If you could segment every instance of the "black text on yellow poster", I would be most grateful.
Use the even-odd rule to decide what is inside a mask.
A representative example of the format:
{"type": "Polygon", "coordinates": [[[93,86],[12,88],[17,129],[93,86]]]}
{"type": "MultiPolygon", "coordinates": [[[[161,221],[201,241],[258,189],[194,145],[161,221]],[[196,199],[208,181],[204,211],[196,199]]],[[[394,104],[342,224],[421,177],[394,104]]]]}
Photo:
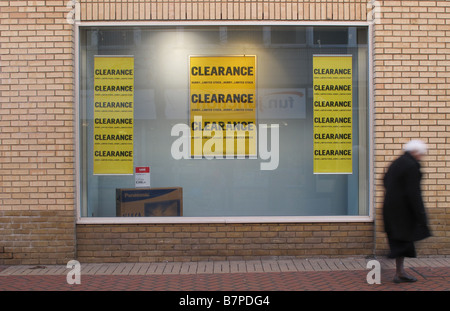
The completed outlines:
{"type": "Polygon", "coordinates": [[[313,120],[314,128],[313,140],[314,144],[314,174],[324,173],[333,174],[352,174],[352,101],[353,97],[352,82],[352,55],[346,55],[342,56],[314,55],[313,60],[313,98],[314,116],[313,120]]]}
{"type": "Polygon", "coordinates": [[[94,116],[93,159],[94,163],[93,168],[94,174],[133,174],[134,97],[134,57],[117,57],[95,56],[94,73],[94,116]]]}
{"type": "Polygon", "coordinates": [[[191,157],[214,157],[218,158],[240,156],[256,156],[256,56],[220,56],[216,57],[204,56],[190,56],[190,115],[191,137],[191,157]]]}

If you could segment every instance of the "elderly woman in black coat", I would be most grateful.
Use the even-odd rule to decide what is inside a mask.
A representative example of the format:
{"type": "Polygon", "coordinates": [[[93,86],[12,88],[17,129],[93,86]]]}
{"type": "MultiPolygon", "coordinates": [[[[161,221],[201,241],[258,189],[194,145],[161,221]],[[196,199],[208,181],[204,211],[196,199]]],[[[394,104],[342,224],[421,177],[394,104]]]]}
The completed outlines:
{"type": "Polygon", "coordinates": [[[416,257],[414,242],[427,238],[431,235],[428,224],[420,186],[422,175],[420,168],[420,161],[422,157],[426,152],[427,148],[423,142],[417,140],[413,140],[405,144],[403,155],[393,161],[384,177],[385,197],[383,208],[384,227],[387,234],[390,250],[389,258],[396,258],[396,273],[393,281],[397,283],[404,282],[415,282],[417,279],[406,274],[404,268],[404,257],[416,257]]]}

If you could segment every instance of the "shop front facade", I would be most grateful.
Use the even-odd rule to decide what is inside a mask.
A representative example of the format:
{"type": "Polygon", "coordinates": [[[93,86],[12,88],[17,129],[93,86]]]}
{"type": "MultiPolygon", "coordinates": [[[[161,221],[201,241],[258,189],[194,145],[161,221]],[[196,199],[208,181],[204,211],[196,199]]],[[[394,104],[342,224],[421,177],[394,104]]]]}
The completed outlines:
{"type": "Polygon", "coordinates": [[[447,133],[449,45],[448,39],[450,7],[446,1],[146,1],[77,1],[6,1],[0,8],[2,19],[1,76],[1,171],[0,224],[4,232],[0,246],[0,264],[40,264],[65,263],[74,258],[82,262],[137,262],[235,260],[265,258],[380,256],[388,251],[381,216],[383,195],[382,176],[391,160],[402,153],[402,145],[411,139],[423,139],[430,148],[423,164],[424,177],[423,190],[433,236],[418,245],[420,256],[449,256],[450,239],[447,232],[450,210],[447,201],[447,133]]]}

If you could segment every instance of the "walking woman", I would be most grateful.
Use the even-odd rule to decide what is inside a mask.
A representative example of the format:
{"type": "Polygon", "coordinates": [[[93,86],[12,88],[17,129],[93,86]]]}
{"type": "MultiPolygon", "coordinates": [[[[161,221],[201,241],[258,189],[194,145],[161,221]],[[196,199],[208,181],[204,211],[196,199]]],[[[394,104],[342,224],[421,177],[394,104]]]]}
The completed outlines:
{"type": "Polygon", "coordinates": [[[405,257],[416,257],[416,252],[414,242],[424,239],[432,235],[429,228],[421,191],[421,180],[422,176],[420,162],[421,158],[426,154],[427,148],[423,142],[418,140],[413,140],[404,145],[404,153],[400,157],[393,161],[384,177],[385,197],[383,207],[384,226],[388,239],[390,249],[389,258],[395,258],[396,262],[396,273],[394,279],[396,283],[418,281],[415,277],[406,274],[404,267],[404,261],[405,257]]]}

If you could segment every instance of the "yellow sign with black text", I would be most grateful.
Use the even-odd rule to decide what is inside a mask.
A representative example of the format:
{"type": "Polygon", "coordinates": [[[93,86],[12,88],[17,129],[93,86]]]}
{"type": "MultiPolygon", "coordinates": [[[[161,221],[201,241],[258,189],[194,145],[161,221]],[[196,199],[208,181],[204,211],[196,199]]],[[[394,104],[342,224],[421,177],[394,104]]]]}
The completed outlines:
{"type": "Polygon", "coordinates": [[[133,155],[134,115],[134,58],[126,56],[122,57],[96,56],[94,60],[94,107],[93,170],[93,174],[133,174],[133,155]]]}
{"type": "Polygon", "coordinates": [[[313,133],[314,151],[314,173],[319,174],[323,173],[328,174],[352,174],[352,131],[353,127],[352,114],[353,87],[352,80],[352,55],[340,55],[336,56],[324,55],[313,55],[313,99],[314,115],[313,119],[314,129],[313,133]]]}
{"type": "Polygon", "coordinates": [[[256,56],[190,56],[190,115],[191,137],[191,155],[195,158],[207,157],[224,158],[232,158],[236,156],[256,156],[256,56]]]}

